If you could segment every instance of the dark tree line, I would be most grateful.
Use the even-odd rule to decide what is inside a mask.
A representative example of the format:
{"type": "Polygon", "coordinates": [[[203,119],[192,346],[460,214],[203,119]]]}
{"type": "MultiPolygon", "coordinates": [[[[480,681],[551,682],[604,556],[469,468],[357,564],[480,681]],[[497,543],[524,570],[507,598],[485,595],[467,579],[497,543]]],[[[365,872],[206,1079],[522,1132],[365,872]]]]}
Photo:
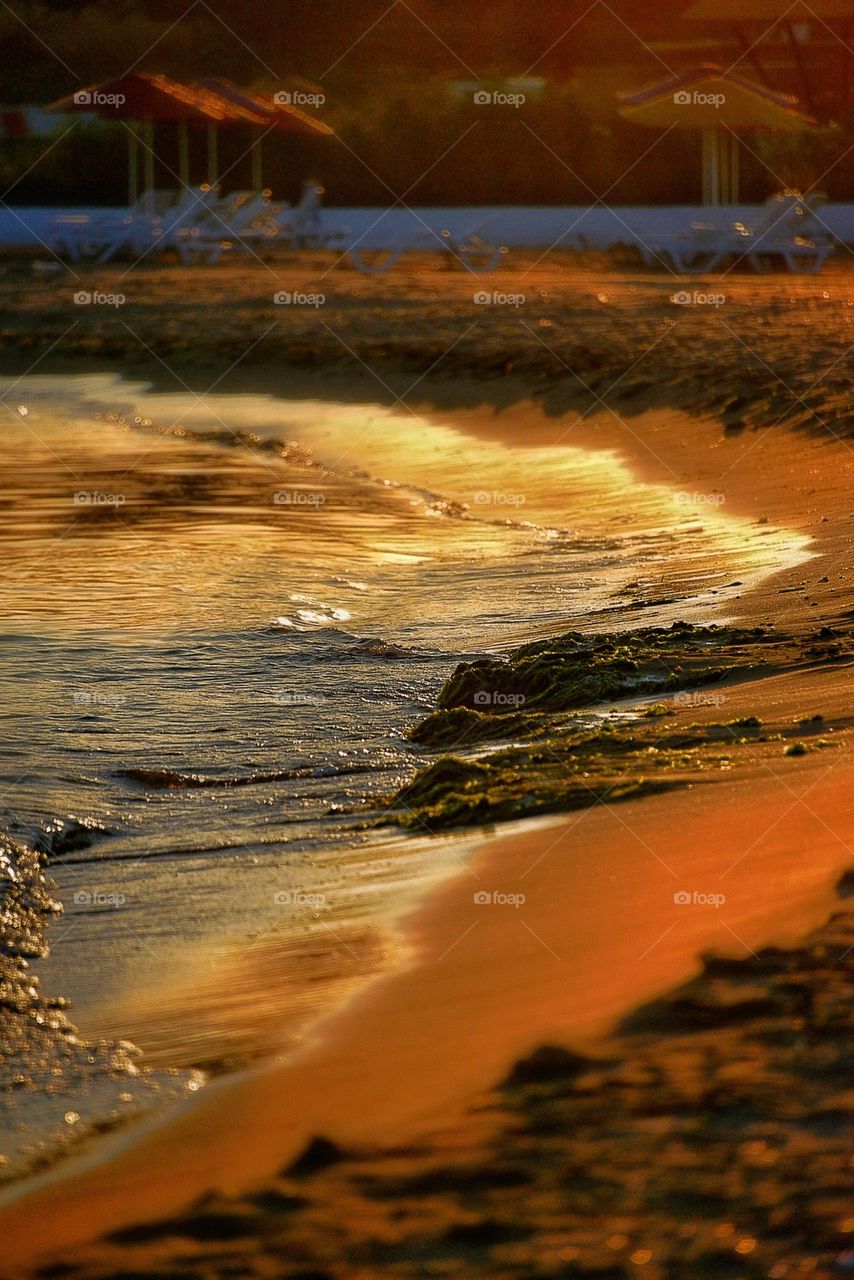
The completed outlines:
{"type": "MultiPolygon", "coordinates": [[[[691,134],[674,132],[659,146],[653,133],[625,123],[616,112],[616,92],[667,75],[655,51],[672,63],[676,56],[667,41],[693,31],[679,20],[689,0],[612,0],[591,10],[588,0],[500,0],[465,5],[456,0],[402,0],[388,13],[390,0],[208,0],[187,12],[187,0],[109,0],[104,5],[67,0],[11,0],[11,7],[0,6],[0,103],[46,103],[86,83],[108,78],[132,67],[190,79],[216,74],[267,91],[298,82],[326,94],[322,116],[337,129],[340,141],[307,144],[282,137],[266,145],[265,177],[277,194],[294,200],[303,176],[320,175],[337,204],[386,204],[406,192],[408,204],[583,204],[601,196],[611,203],[694,203],[699,197],[699,141],[691,134]],[[527,73],[544,79],[522,109],[478,109],[467,86],[527,73]]],[[[126,137],[121,127],[90,129],[81,122],[63,144],[38,163],[13,192],[18,203],[118,203],[123,199],[126,137]]],[[[780,180],[807,187],[817,179],[832,198],[850,199],[854,188],[854,153],[836,163],[853,141],[849,118],[835,132],[795,139],[752,138],[758,157],[746,155],[742,172],[744,198],[761,200],[780,180]]],[[[5,187],[37,159],[45,145],[13,141],[0,145],[0,179],[5,187]]],[[[235,165],[228,187],[247,183],[249,135],[239,130],[221,137],[224,166],[235,165]]],[[[177,159],[175,134],[166,126],[158,131],[159,185],[173,185],[177,159]]],[[[797,76],[772,41],[769,65],[781,88],[797,89],[797,76]]],[[[839,60],[823,62],[815,83],[831,94],[839,60]]],[[[709,59],[709,49],[686,46],[678,65],[709,59]]],[[[195,172],[203,174],[202,138],[192,139],[195,172]]],[[[722,61],[735,53],[722,47],[722,61]]]]}

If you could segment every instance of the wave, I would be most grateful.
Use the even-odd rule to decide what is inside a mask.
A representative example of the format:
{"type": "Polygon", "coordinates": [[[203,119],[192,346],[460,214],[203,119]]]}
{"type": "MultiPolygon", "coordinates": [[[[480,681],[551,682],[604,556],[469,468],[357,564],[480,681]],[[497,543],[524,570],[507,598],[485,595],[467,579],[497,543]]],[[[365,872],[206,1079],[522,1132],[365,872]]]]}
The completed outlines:
{"type": "MultiPolygon", "coordinates": [[[[300,637],[310,644],[312,639],[321,642],[308,650],[314,657],[321,659],[336,658],[391,660],[410,660],[414,661],[445,656],[436,650],[414,646],[409,646],[377,636],[361,636],[334,625],[296,625],[288,618],[277,618],[270,623],[270,630],[282,632],[292,637],[300,637]]],[[[292,703],[283,694],[279,700],[289,705],[312,705],[311,695],[301,696],[292,703]]]]}
{"type": "MultiPolygon", "coordinates": [[[[349,480],[371,485],[380,490],[409,494],[421,504],[422,514],[430,517],[469,522],[480,525],[535,534],[550,540],[577,538],[569,529],[509,518],[493,519],[474,513],[470,504],[416,483],[385,478],[362,468],[340,467],[317,458],[312,448],[295,441],[285,441],[246,430],[206,429],[158,424],[149,418],[111,413],[103,416],[138,430],[155,432],[164,437],[176,436],[204,443],[246,449],[259,454],[270,455],[287,464],[308,469],[330,479],[349,480]]],[[[367,584],[338,579],[354,590],[369,590],[367,584]]],[[[288,625],[287,618],[282,625],[288,625]]]]}
{"type": "Polygon", "coordinates": [[[200,1072],[179,1072],[169,1076],[140,1066],[141,1051],[128,1041],[83,1041],[67,1013],[70,1003],[65,997],[45,994],[32,964],[48,956],[49,924],[64,913],[47,868],[50,857],[93,843],[95,826],[73,819],[56,819],[37,834],[32,847],[0,835],[0,1095],[9,1103],[0,1109],[0,1176],[3,1180],[20,1175],[37,1162],[41,1134],[50,1130],[60,1147],[69,1145],[93,1129],[138,1113],[156,1099],[168,1100],[202,1084],[200,1072]],[[25,1093],[34,1131],[30,1134],[26,1117],[12,1100],[25,1093]]]}
{"type": "Polygon", "coordinates": [[[229,789],[287,781],[323,779],[362,774],[374,774],[383,765],[373,760],[366,763],[355,763],[344,765],[311,765],[285,770],[233,776],[208,776],[165,769],[134,767],[117,771],[117,775],[150,790],[229,789]]]}

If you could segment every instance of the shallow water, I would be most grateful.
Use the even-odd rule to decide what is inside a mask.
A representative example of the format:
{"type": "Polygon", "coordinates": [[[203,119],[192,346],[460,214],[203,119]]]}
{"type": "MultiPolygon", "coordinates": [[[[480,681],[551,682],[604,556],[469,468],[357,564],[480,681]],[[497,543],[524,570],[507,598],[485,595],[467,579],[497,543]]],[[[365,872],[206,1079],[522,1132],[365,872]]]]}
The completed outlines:
{"type": "MultiPolygon", "coordinates": [[[[70,998],[82,1035],[138,1041],[153,1067],[221,1069],[294,1044],[316,1012],[399,960],[392,923],[423,890],[466,855],[459,841],[406,840],[376,831],[383,803],[421,759],[402,738],[457,661],[551,632],[710,620],[753,581],[804,553],[804,542],[787,531],[749,524],[662,486],[640,483],[613,453],[494,445],[408,411],[245,396],[159,395],[109,376],[29,377],[0,389],[12,405],[1,424],[5,475],[0,518],[4,737],[0,754],[0,826],[26,847],[59,821],[74,838],[54,842],[48,862],[66,913],[52,928],[52,955],[38,964],[44,990],[70,998]]],[[[0,1150],[19,1163],[19,1146],[52,1145],[34,1092],[16,1106],[14,1133],[0,1126],[0,1150]]],[[[76,1081],[73,1105],[84,1126],[112,1113],[101,1094],[76,1081]]]]}

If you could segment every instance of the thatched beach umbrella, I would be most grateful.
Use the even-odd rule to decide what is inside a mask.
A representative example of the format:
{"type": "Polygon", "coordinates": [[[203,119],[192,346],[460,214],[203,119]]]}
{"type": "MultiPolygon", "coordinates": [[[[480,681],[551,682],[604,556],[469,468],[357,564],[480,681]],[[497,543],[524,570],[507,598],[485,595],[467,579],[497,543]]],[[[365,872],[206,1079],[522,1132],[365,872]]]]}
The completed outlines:
{"type": "MultiPolygon", "coordinates": [[[[237,87],[227,80],[206,79],[201,82],[202,89],[222,99],[228,104],[260,116],[266,124],[267,130],[274,129],[279,132],[318,138],[334,136],[334,129],[290,104],[278,101],[275,95],[265,95],[237,87]]],[[[252,188],[257,191],[262,189],[262,135],[255,140],[251,148],[252,170],[252,188]]]]}
{"type": "Polygon", "coordinates": [[[623,118],[648,127],[666,130],[673,127],[700,131],[703,144],[703,204],[712,206],[737,203],[739,194],[739,155],[737,134],[742,132],[773,131],[803,132],[817,126],[817,121],[797,109],[797,99],[771,90],[734,73],[722,71],[718,66],[705,65],[634,92],[619,94],[619,112],[623,118]]]}
{"type": "Polygon", "coordinates": [[[201,88],[185,85],[158,74],[132,73],[107,82],[82,89],[53,104],[50,110],[96,114],[102,118],[130,120],[129,179],[129,201],[132,205],[137,199],[139,166],[137,125],[141,126],[144,151],[144,192],[151,193],[154,185],[154,127],[156,123],[177,123],[179,130],[179,180],[184,187],[189,186],[189,154],[188,129],[190,125],[206,127],[208,142],[208,181],[212,186],[216,181],[216,129],[224,123],[248,123],[260,128],[267,122],[262,115],[201,88]]]}

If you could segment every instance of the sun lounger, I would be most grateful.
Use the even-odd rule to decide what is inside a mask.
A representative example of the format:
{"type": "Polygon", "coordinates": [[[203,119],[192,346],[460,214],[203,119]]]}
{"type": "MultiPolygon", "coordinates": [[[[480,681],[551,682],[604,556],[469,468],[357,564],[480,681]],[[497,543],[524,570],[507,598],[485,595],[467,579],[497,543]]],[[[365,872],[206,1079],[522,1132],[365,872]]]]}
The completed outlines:
{"type": "Polygon", "coordinates": [[[807,201],[798,192],[786,191],[773,197],[766,203],[764,215],[753,228],[747,228],[748,240],[746,252],[751,266],[758,271],[766,270],[771,265],[782,262],[790,272],[815,274],[820,270],[836,248],[836,241],[816,214],[816,205],[807,201]]]}
{"type": "Polygon", "coordinates": [[[235,192],[229,197],[211,203],[203,212],[202,216],[186,224],[172,228],[166,237],[166,248],[174,248],[183,265],[202,262],[216,263],[225,251],[237,248],[251,253],[256,243],[273,240],[277,234],[277,219],[282,207],[271,203],[268,192],[247,192],[235,192]]]}
{"type": "Polygon", "coordinates": [[[48,242],[55,253],[74,262],[97,259],[105,248],[124,226],[143,218],[156,219],[175,201],[175,193],[170,191],[153,191],[145,194],[126,210],[117,212],[113,210],[97,211],[91,214],[69,215],[59,215],[52,220],[48,229],[48,242]]]}
{"type": "Polygon", "coordinates": [[[174,192],[148,192],[126,210],[119,213],[112,211],[76,216],[60,216],[50,225],[50,242],[54,252],[73,261],[93,260],[103,264],[124,253],[135,259],[145,257],[163,247],[179,230],[205,218],[216,194],[207,187],[188,189],[176,200],[174,192]]]}
{"type": "Polygon", "coordinates": [[[785,191],[769,199],[760,215],[752,225],[736,221],[723,226],[712,223],[693,223],[689,231],[665,237],[644,237],[640,248],[646,264],[651,266],[664,264],[680,274],[706,274],[743,261],[755,271],[767,270],[774,263],[782,263],[790,272],[802,274],[819,272],[836,247],[836,242],[816,215],[814,207],[797,192],[785,191]]]}
{"type": "Polygon", "coordinates": [[[174,243],[176,237],[204,221],[219,199],[215,189],[205,186],[197,189],[186,188],[177,201],[160,214],[152,216],[145,214],[136,218],[128,218],[112,240],[106,245],[98,259],[99,262],[105,262],[125,252],[137,261],[163,252],[174,243]]]}
{"type": "Polygon", "coordinates": [[[279,236],[295,247],[318,248],[342,247],[348,233],[344,230],[333,231],[323,225],[322,198],[324,190],[321,184],[311,179],[304,183],[300,201],[292,210],[288,209],[278,222],[279,236]]]}
{"type": "Polygon", "coordinates": [[[324,188],[312,181],[304,184],[302,198],[295,208],[271,203],[268,193],[238,193],[211,209],[209,217],[172,239],[182,261],[216,263],[226,250],[261,257],[283,246],[299,248],[341,248],[347,233],[343,231],[331,231],[323,226],[320,202],[324,188]]]}

